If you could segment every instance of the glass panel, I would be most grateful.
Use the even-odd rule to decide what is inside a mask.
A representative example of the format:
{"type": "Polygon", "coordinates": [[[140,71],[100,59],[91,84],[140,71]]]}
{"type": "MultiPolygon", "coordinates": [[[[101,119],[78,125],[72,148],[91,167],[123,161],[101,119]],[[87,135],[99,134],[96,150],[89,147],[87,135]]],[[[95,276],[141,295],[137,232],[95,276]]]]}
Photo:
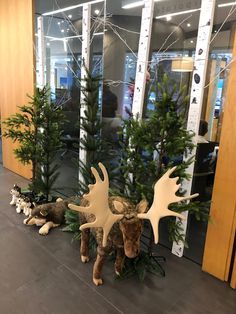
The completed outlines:
{"type": "MultiPolygon", "coordinates": [[[[73,0],[67,1],[65,6],[64,1],[47,1],[37,0],[35,4],[36,8],[36,30],[37,28],[37,17],[46,12],[52,12],[43,17],[44,40],[45,44],[43,48],[44,53],[45,71],[45,81],[50,87],[52,100],[56,102],[57,105],[62,107],[66,120],[63,131],[62,140],[64,143],[64,148],[58,154],[57,163],[60,164],[60,175],[55,185],[56,190],[66,195],[74,195],[78,188],[78,167],[72,160],[77,159],[79,155],[78,142],[79,144],[79,124],[80,86],[79,82],[81,75],[82,55],[81,57],[82,43],[82,6],[60,12],[54,12],[59,9],[72,6],[79,5],[77,1],[73,0]]],[[[103,75],[103,47],[104,25],[104,2],[91,4],[91,38],[90,43],[91,69],[94,75],[103,75]]],[[[39,83],[40,75],[40,46],[37,44],[36,51],[37,81],[39,83]]],[[[101,106],[102,98],[102,84],[101,84],[99,96],[99,103],[101,106]]]]}
{"type": "MultiPolygon", "coordinates": [[[[103,76],[105,84],[101,85],[99,96],[99,103],[102,108],[103,136],[113,141],[114,150],[119,151],[117,131],[123,119],[128,119],[132,111],[132,107],[141,21],[142,6],[131,8],[124,7],[130,0],[106,0],[106,9],[103,2],[92,5],[91,29],[91,67],[94,74],[103,76]],[[103,21],[105,10],[107,15],[105,25],[103,21]]],[[[58,161],[61,165],[61,174],[57,183],[57,189],[68,195],[74,193],[73,188],[77,187],[77,167],[72,164],[71,159],[78,156],[78,150],[73,145],[73,141],[78,141],[79,130],[76,125],[79,113],[80,91],[77,82],[80,78],[81,64],[82,7],[73,10],[44,17],[45,57],[45,73],[46,81],[50,86],[53,100],[62,107],[69,122],[64,128],[64,138],[66,149],[58,153],[58,161]]],[[[155,3],[148,71],[146,83],[146,93],[144,111],[144,117],[148,118],[149,113],[154,109],[153,101],[160,97],[156,84],[161,81],[163,73],[167,73],[170,79],[177,83],[178,89],[185,84],[189,93],[191,86],[192,74],[191,69],[184,66],[178,67],[175,61],[191,60],[195,55],[196,37],[197,37],[201,0],[191,1],[184,1],[160,0],[155,3]]],[[[201,118],[208,123],[208,132],[205,137],[209,148],[207,155],[207,163],[199,154],[195,167],[193,190],[201,193],[201,200],[205,202],[211,199],[224,109],[225,92],[227,84],[228,67],[232,59],[231,49],[233,36],[235,29],[236,6],[218,7],[218,4],[227,3],[228,0],[217,0],[209,62],[209,66],[202,113],[201,118]],[[198,171],[203,171],[200,177],[198,171]]],[[[201,264],[207,223],[198,222],[190,215],[187,238],[190,248],[185,250],[184,255],[201,264]]],[[[36,12],[40,14],[57,9],[65,6],[64,1],[50,1],[36,0],[36,12]]],[[[168,241],[167,225],[164,218],[160,226],[160,243],[170,248],[173,244],[168,241]]],[[[39,75],[38,49],[36,49],[37,72],[39,75]]],[[[68,6],[77,4],[76,0],[67,1],[68,6]]]]}
{"type": "MultiPolygon", "coordinates": [[[[217,5],[228,3],[230,1],[217,0],[214,20],[214,24],[211,41],[206,83],[201,118],[203,122],[199,125],[203,126],[199,130],[199,143],[197,149],[196,161],[194,171],[192,192],[196,192],[200,193],[199,201],[206,202],[211,201],[216,167],[218,150],[220,145],[220,136],[223,119],[225,100],[225,96],[230,63],[232,62],[232,42],[235,32],[236,7],[231,5],[230,6],[220,7],[217,5]],[[204,131],[204,124],[207,126],[206,133],[204,131]]],[[[188,227],[187,240],[189,248],[184,251],[185,256],[201,264],[202,262],[207,226],[207,222],[200,222],[190,215],[188,227]]],[[[190,38],[186,41],[185,45],[190,49],[190,40],[195,41],[197,37],[193,37],[194,32],[190,38]]],[[[210,208],[210,202],[208,207],[210,208]]]]}
{"type": "Polygon", "coordinates": [[[107,16],[105,28],[104,45],[104,77],[105,83],[103,93],[103,106],[102,113],[104,125],[103,136],[113,141],[114,147],[117,147],[118,140],[117,131],[121,123],[121,118],[128,118],[132,109],[132,88],[135,76],[135,71],[137,59],[137,55],[139,40],[139,35],[141,24],[141,12],[143,6],[131,9],[123,9],[124,1],[120,0],[117,1],[107,0],[107,16]]]}
{"type": "MultiPolygon", "coordinates": [[[[186,85],[188,95],[190,93],[193,67],[193,60],[196,44],[196,39],[193,40],[189,38],[189,34],[197,32],[199,20],[201,1],[184,2],[172,1],[161,1],[155,3],[155,7],[151,41],[150,56],[150,63],[149,68],[150,78],[147,82],[147,95],[145,103],[145,115],[146,119],[154,108],[153,101],[157,101],[161,99],[161,94],[158,89],[157,84],[162,82],[163,74],[167,74],[172,85],[176,84],[177,87],[176,92],[173,96],[173,100],[177,99],[180,88],[186,85]],[[187,41],[190,45],[185,45],[187,41]]],[[[159,230],[160,236],[159,243],[171,249],[173,243],[169,241],[169,234],[167,221],[169,218],[165,218],[160,221],[159,230]]],[[[176,156],[176,161],[181,162],[183,156],[176,156]]],[[[163,162],[165,163],[164,157],[163,162]]]]}
{"type": "Polygon", "coordinates": [[[60,164],[60,174],[55,185],[55,189],[64,194],[74,194],[74,190],[77,186],[77,168],[71,159],[78,157],[78,148],[74,146],[79,143],[79,129],[78,125],[79,115],[80,91],[78,83],[81,71],[81,48],[82,44],[81,40],[82,8],[78,9],[64,12],[52,17],[44,17],[44,30],[46,38],[46,77],[50,77],[50,86],[52,94],[57,104],[62,107],[66,119],[62,136],[62,140],[64,144],[63,150],[58,153],[58,158],[57,163],[60,164]]]}

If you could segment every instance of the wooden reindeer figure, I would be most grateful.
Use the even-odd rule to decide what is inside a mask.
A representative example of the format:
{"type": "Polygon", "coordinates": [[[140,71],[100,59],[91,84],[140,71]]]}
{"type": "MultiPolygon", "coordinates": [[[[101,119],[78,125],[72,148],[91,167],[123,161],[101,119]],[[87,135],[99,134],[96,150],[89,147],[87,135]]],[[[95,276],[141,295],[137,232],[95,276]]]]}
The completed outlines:
{"type": "Polygon", "coordinates": [[[174,172],[175,167],[167,171],[157,182],[154,189],[154,200],[152,205],[147,213],[146,212],[148,205],[144,199],[136,206],[126,199],[121,197],[109,197],[109,179],[106,169],[103,164],[99,163],[99,166],[103,174],[103,180],[99,175],[96,169],[92,167],[91,170],[95,178],[95,184],[89,186],[89,193],[83,196],[80,206],[69,204],[68,207],[73,210],[80,212],[80,220],[82,224],[79,229],[82,231],[80,252],[82,262],[89,262],[89,254],[88,250],[89,244],[89,229],[90,227],[95,235],[98,246],[97,249],[97,257],[93,269],[93,281],[95,285],[101,285],[103,282],[101,277],[102,267],[104,263],[105,257],[112,250],[116,250],[115,272],[118,274],[121,272],[125,255],[130,258],[136,257],[140,251],[140,239],[142,232],[142,219],[149,219],[152,226],[155,238],[155,243],[158,243],[158,230],[159,220],[166,216],[175,216],[184,219],[184,216],[168,209],[169,204],[193,198],[199,196],[196,194],[185,197],[180,197],[175,195],[180,186],[176,184],[179,178],[172,178],[168,177],[174,172]]]}

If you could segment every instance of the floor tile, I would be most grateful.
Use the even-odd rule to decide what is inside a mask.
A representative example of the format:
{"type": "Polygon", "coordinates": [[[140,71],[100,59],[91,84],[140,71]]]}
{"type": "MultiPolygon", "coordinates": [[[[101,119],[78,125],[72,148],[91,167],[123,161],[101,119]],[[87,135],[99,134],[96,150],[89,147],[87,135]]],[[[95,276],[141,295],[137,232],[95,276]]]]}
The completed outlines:
{"type": "Polygon", "coordinates": [[[44,252],[36,242],[32,241],[28,236],[18,230],[14,226],[1,230],[0,243],[0,291],[0,295],[5,295],[24,284],[28,282],[36,280],[54,268],[59,266],[59,263],[49,255],[44,252]]]}
{"type": "Polygon", "coordinates": [[[123,313],[107,302],[103,297],[94,290],[89,287],[67,269],[63,266],[59,266],[48,273],[39,277],[38,279],[31,282],[20,287],[9,295],[4,297],[0,297],[1,313],[32,314],[89,314],[108,313],[110,314],[123,313]]]}

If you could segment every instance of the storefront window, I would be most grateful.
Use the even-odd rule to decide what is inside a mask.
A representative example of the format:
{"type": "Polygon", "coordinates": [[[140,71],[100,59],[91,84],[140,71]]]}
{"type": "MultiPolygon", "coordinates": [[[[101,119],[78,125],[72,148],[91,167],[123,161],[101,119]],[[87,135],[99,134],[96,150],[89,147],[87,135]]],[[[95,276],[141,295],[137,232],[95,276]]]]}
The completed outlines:
{"type": "MultiPolygon", "coordinates": [[[[71,160],[78,157],[78,148],[73,145],[79,142],[79,115],[80,93],[79,81],[81,76],[82,57],[81,53],[82,43],[82,6],[78,7],[72,10],[46,15],[41,14],[55,11],[65,6],[63,1],[48,1],[36,0],[36,39],[43,35],[43,41],[36,40],[36,53],[37,81],[42,80],[42,60],[44,65],[43,72],[44,82],[50,86],[52,100],[62,107],[68,122],[65,126],[63,136],[66,149],[58,153],[58,161],[61,165],[61,175],[57,183],[57,190],[67,195],[76,192],[78,179],[77,168],[71,160]],[[39,26],[38,19],[43,16],[43,33],[39,26]],[[44,46],[40,47],[43,42],[44,46]]],[[[103,125],[102,136],[112,141],[112,149],[117,152],[120,150],[118,133],[123,119],[129,119],[132,114],[133,100],[139,44],[143,5],[134,7],[130,6],[123,0],[101,2],[92,4],[91,17],[90,68],[93,74],[101,76],[101,81],[99,93],[99,102],[103,125]],[[104,24],[104,14],[106,18],[104,24]]],[[[147,120],[154,107],[154,102],[159,99],[158,82],[161,82],[164,73],[168,75],[171,82],[175,82],[178,92],[182,86],[186,86],[186,95],[190,94],[192,83],[192,73],[197,39],[201,0],[189,1],[180,1],[165,0],[155,1],[146,84],[143,118],[147,120]]],[[[212,35],[201,118],[208,125],[208,131],[205,135],[207,153],[197,155],[193,179],[193,192],[200,192],[202,202],[209,202],[209,209],[212,194],[218,150],[220,146],[220,137],[223,120],[228,73],[232,58],[232,44],[235,28],[236,10],[235,6],[219,6],[229,1],[223,0],[217,0],[212,35]]],[[[190,249],[185,249],[184,255],[201,264],[206,232],[207,222],[199,222],[190,216],[188,227],[187,240],[190,249]]],[[[165,218],[160,226],[160,243],[170,248],[173,244],[168,241],[168,231],[165,218]]],[[[68,6],[75,5],[75,1],[67,1],[68,6]]]]}
{"type": "MultiPolygon", "coordinates": [[[[235,32],[234,24],[236,17],[236,11],[233,5],[221,6],[221,4],[229,3],[229,1],[216,0],[216,5],[214,19],[214,24],[212,33],[207,72],[204,97],[201,116],[201,120],[205,122],[207,126],[207,133],[204,135],[205,143],[198,144],[197,151],[196,160],[193,178],[193,191],[198,191],[201,195],[200,201],[210,204],[208,205],[210,211],[210,209],[216,170],[218,152],[220,147],[220,137],[222,128],[227,86],[227,82],[231,61],[232,63],[232,39],[235,32]]],[[[187,236],[187,241],[190,247],[185,250],[184,255],[200,264],[202,263],[207,226],[207,222],[200,222],[190,215],[189,220],[187,236]]],[[[195,41],[197,33],[191,37],[190,40],[195,41]]],[[[186,42],[186,47],[189,47],[189,38],[186,42]]]]}
{"type": "MultiPolygon", "coordinates": [[[[37,0],[35,6],[36,51],[37,84],[41,83],[43,75],[43,82],[49,86],[51,93],[51,98],[58,106],[62,107],[65,118],[62,140],[64,146],[62,150],[58,152],[57,163],[60,164],[60,174],[55,185],[56,192],[66,195],[73,195],[77,192],[78,186],[78,166],[75,161],[79,156],[79,138],[80,130],[79,125],[81,89],[80,88],[81,68],[83,63],[82,58],[82,18],[83,14],[81,5],[69,10],[65,8],[79,4],[72,1],[67,1],[66,6],[63,1],[54,1],[48,2],[37,0]],[[39,18],[42,18],[43,27],[40,26],[39,18]],[[61,10],[61,12],[56,11],[61,10]]],[[[104,12],[104,2],[91,4],[91,21],[90,38],[91,70],[94,75],[103,76],[103,60],[104,12]]],[[[102,99],[102,84],[100,84],[99,97],[99,104],[101,107],[102,99]]]]}

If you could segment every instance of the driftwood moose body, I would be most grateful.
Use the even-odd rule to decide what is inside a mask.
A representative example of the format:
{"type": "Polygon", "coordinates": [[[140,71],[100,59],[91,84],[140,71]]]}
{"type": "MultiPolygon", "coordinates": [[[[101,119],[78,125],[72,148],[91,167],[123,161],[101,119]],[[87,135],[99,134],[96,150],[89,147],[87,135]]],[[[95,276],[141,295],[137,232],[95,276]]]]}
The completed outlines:
{"type": "Polygon", "coordinates": [[[176,168],[169,169],[156,183],[154,189],[154,199],[149,211],[145,214],[148,204],[144,199],[136,206],[126,199],[119,197],[109,197],[109,178],[105,167],[99,162],[99,166],[103,174],[103,180],[99,175],[96,169],[92,167],[91,170],[95,178],[95,184],[89,186],[89,193],[83,196],[80,206],[69,204],[68,207],[73,210],[80,212],[81,223],[80,230],[82,231],[81,238],[81,245],[80,249],[81,259],[84,263],[89,261],[89,228],[92,228],[98,245],[97,250],[97,255],[93,270],[93,281],[95,285],[101,285],[103,282],[101,276],[102,268],[106,256],[112,249],[116,250],[115,273],[119,274],[121,272],[125,255],[130,258],[134,258],[139,254],[140,248],[140,239],[142,232],[142,219],[149,219],[153,228],[155,244],[158,242],[158,230],[159,220],[166,216],[173,216],[184,219],[184,216],[168,209],[169,204],[193,198],[198,196],[198,194],[191,195],[186,197],[180,197],[175,195],[181,185],[177,184],[178,178],[169,178],[176,168]]]}

